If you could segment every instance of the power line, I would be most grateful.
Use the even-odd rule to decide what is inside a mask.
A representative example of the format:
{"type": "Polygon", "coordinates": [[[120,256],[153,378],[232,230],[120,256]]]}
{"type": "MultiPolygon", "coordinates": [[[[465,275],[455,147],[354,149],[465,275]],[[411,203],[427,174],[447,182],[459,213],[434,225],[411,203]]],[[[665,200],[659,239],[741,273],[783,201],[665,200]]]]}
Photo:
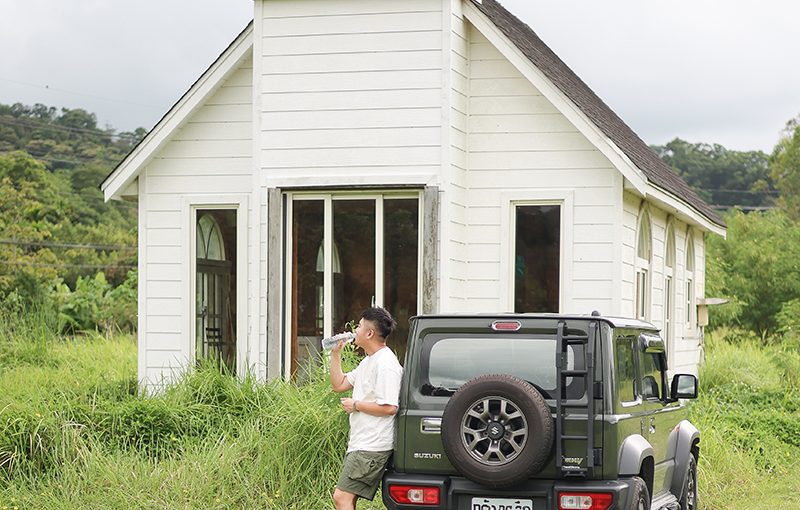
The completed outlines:
{"type": "Polygon", "coordinates": [[[119,99],[100,96],[53,87],[48,85],[44,85],[22,81],[4,78],[0,78],[0,80],[21,85],[37,88],[41,88],[46,90],[70,94],[79,96],[92,98],[106,101],[122,103],[138,106],[156,109],[163,110],[163,107],[149,104],[140,103],[119,99]]]}
{"type": "Polygon", "coordinates": [[[11,118],[6,118],[0,117],[0,123],[36,129],[51,129],[73,133],[88,134],[98,136],[107,136],[113,138],[120,138],[120,134],[110,132],[97,129],[83,128],[68,126],[64,126],[56,124],[30,119],[17,118],[12,116],[11,118]]]}
{"type": "Polygon", "coordinates": [[[0,261],[0,263],[9,266],[42,267],[65,269],[65,268],[88,269],[135,269],[138,267],[134,265],[107,265],[85,264],[56,264],[34,263],[8,261],[0,261]]]}
{"type": "Polygon", "coordinates": [[[37,241],[22,241],[14,239],[0,239],[0,245],[14,245],[19,246],[42,247],[70,248],[73,249],[87,249],[103,251],[136,251],[137,247],[118,245],[81,244],[75,243],[61,243],[37,241]]]}

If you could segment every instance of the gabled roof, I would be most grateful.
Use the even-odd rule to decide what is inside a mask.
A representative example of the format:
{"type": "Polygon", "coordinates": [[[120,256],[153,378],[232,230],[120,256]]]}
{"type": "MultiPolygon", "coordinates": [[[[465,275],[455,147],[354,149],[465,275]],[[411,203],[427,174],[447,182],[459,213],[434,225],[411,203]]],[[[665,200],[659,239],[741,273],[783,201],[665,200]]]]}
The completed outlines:
{"type": "Polygon", "coordinates": [[[141,169],[166,142],[169,138],[198,107],[217,90],[224,80],[236,67],[252,48],[253,21],[251,21],[209,67],[189,88],[145,136],[108,175],[100,186],[106,200],[120,197],[127,187],[133,183],[141,169]]]}
{"type": "Polygon", "coordinates": [[[686,203],[714,224],[724,228],[726,222],[703,200],[665,163],[654,153],[644,141],[567,66],[535,33],[530,27],[512,14],[495,0],[472,0],[473,4],[528,58],[533,65],[537,68],[593,122],[644,174],[650,183],[667,192],[686,203]]]}

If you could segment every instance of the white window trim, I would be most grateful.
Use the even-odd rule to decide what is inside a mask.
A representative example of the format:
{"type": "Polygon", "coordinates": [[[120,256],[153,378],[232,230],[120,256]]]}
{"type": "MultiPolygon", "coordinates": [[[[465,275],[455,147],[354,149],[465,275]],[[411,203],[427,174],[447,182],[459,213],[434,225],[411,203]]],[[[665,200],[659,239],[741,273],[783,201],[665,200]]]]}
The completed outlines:
{"type": "Polygon", "coordinates": [[[500,309],[512,313],[514,309],[514,264],[510,261],[514,260],[515,240],[515,207],[528,205],[539,206],[558,205],[560,209],[559,309],[557,313],[567,313],[572,307],[573,244],[574,216],[574,191],[559,189],[542,189],[501,193],[501,199],[500,279],[499,283],[500,295],[500,309]]]}
{"type": "Polygon", "coordinates": [[[645,202],[640,209],[637,220],[635,258],[636,262],[635,267],[634,294],[634,316],[638,319],[648,321],[652,319],[652,290],[653,228],[653,224],[649,208],[645,202]],[[644,259],[639,256],[639,245],[642,227],[645,218],[648,222],[649,240],[648,252],[650,259],[644,259]],[[644,272],[643,293],[643,303],[640,302],[640,297],[638,292],[639,286],[639,275],[644,272]],[[640,314],[640,304],[644,307],[643,314],[640,314]]]}
{"type": "MultiPolygon", "coordinates": [[[[287,304],[292,302],[292,290],[289,284],[292,280],[292,267],[290,262],[292,258],[291,227],[293,220],[293,205],[295,200],[313,200],[324,201],[324,297],[326,303],[333,301],[333,257],[332,253],[333,233],[333,200],[375,200],[376,207],[375,258],[375,305],[383,306],[384,285],[383,281],[384,267],[383,247],[384,235],[382,226],[384,222],[383,203],[387,199],[418,199],[417,306],[419,312],[422,306],[422,277],[423,195],[422,191],[412,191],[374,190],[354,191],[340,190],[318,191],[289,191],[285,193],[286,213],[282,229],[285,241],[284,266],[284,276],[282,292],[284,305],[283,337],[280,342],[280,358],[282,362],[282,376],[288,380],[291,376],[290,372],[291,362],[291,329],[293,309],[287,304]]],[[[333,333],[333,307],[325,306],[323,312],[323,337],[333,333]]]]}
{"type": "Polygon", "coordinates": [[[675,347],[676,309],[675,297],[676,298],[677,247],[674,224],[674,219],[670,216],[667,220],[667,225],[665,231],[664,250],[664,270],[663,274],[664,280],[664,318],[665,340],[667,344],[667,350],[668,364],[672,367],[674,363],[675,347]],[[666,265],[671,256],[672,260],[672,267],[666,265]],[[670,239],[672,242],[672,253],[670,253],[670,239]],[[669,280],[670,286],[666,285],[669,280]]]}
{"type": "Polygon", "coordinates": [[[252,342],[248,326],[249,302],[247,298],[248,292],[248,243],[249,195],[230,194],[232,195],[188,195],[183,197],[181,202],[183,260],[189,262],[185,264],[184,280],[186,292],[182,292],[184,315],[184,331],[189,332],[183,344],[182,353],[189,364],[193,363],[196,358],[196,301],[195,297],[196,287],[196,214],[198,210],[235,210],[237,219],[236,232],[237,237],[236,282],[237,315],[236,322],[236,371],[237,377],[243,378],[248,371],[254,370],[258,361],[258,349],[256,342],[252,342]]]}
{"type": "Polygon", "coordinates": [[[690,227],[687,231],[685,251],[684,252],[684,273],[685,291],[688,295],[684,296],[685,305],[687,308],[684,315],[685,324],[687,328],[687,333],[692,334],[696,326],[696,312],[695,308],[696,296],[696,252],[694,238],[694,232],[690,227]],[[691,254],[692,268],[690,269],[686,263],[689,259],[691,254]]]}

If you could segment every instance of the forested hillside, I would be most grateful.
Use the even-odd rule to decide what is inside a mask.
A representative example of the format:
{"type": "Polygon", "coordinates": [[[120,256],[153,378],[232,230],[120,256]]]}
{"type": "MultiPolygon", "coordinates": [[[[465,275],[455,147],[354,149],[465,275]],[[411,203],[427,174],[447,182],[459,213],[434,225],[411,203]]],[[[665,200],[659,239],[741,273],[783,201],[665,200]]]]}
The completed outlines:
{"type": "Polygon", "coordinates": [[[4,307],[55,306],[63,311],[61,328],[66,329],[97,326],[96,321],[79,317],[91,315],[93,310],[110,292],[128,279],[129,287],[135,280],[135,275],[127,275],[136,265],[136,204],[120,202],[105,203],[99,185],[105,177],[144,134],[143,128],[131,133],[116,133],[112,128],[98,129],[95,115],[80,109],[58,109],[38,104],[33,106],[0,104],[0,300],[4,307]],[[75,289],[81,289],[81,297],[74,294],[75,289]],[[82,307],[88,310],[69,310],[82,307]],[[83,294],[94,294],[92,299],[83,294]]]}
{"type": "Polygon", "coordinates": [[[720,144],[692,143],[677,138],[662,146],[651,146],[654,151],[668,164],[708,203],[721,211],[736,207],[746,210],[758,210],[773,207],[777,194],[770,171],[770,157],[762,151],[736,151],[727,149],[720,144]]]}

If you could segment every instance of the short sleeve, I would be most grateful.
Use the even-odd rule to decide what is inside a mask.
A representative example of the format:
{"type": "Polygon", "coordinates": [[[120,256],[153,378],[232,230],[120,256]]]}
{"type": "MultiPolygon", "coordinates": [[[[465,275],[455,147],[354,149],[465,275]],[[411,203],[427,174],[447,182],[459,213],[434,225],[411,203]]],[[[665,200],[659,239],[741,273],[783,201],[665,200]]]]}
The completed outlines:
{"type": "Polygon", "coordinates": [[[355,369],[350,372],[346,373],[345,376],[347,380],[351,386],[355,386],[355,383],[358,372],[361,367],[360,363],[355,369]]]}
{"type": "Polygon", "coordinates": [[[398,406],[402,375],[402,367],[393,367],[387,367],[380,371],[377,377],[375,388],[376,403],[383,405],[387,405],[398,406]]]}

